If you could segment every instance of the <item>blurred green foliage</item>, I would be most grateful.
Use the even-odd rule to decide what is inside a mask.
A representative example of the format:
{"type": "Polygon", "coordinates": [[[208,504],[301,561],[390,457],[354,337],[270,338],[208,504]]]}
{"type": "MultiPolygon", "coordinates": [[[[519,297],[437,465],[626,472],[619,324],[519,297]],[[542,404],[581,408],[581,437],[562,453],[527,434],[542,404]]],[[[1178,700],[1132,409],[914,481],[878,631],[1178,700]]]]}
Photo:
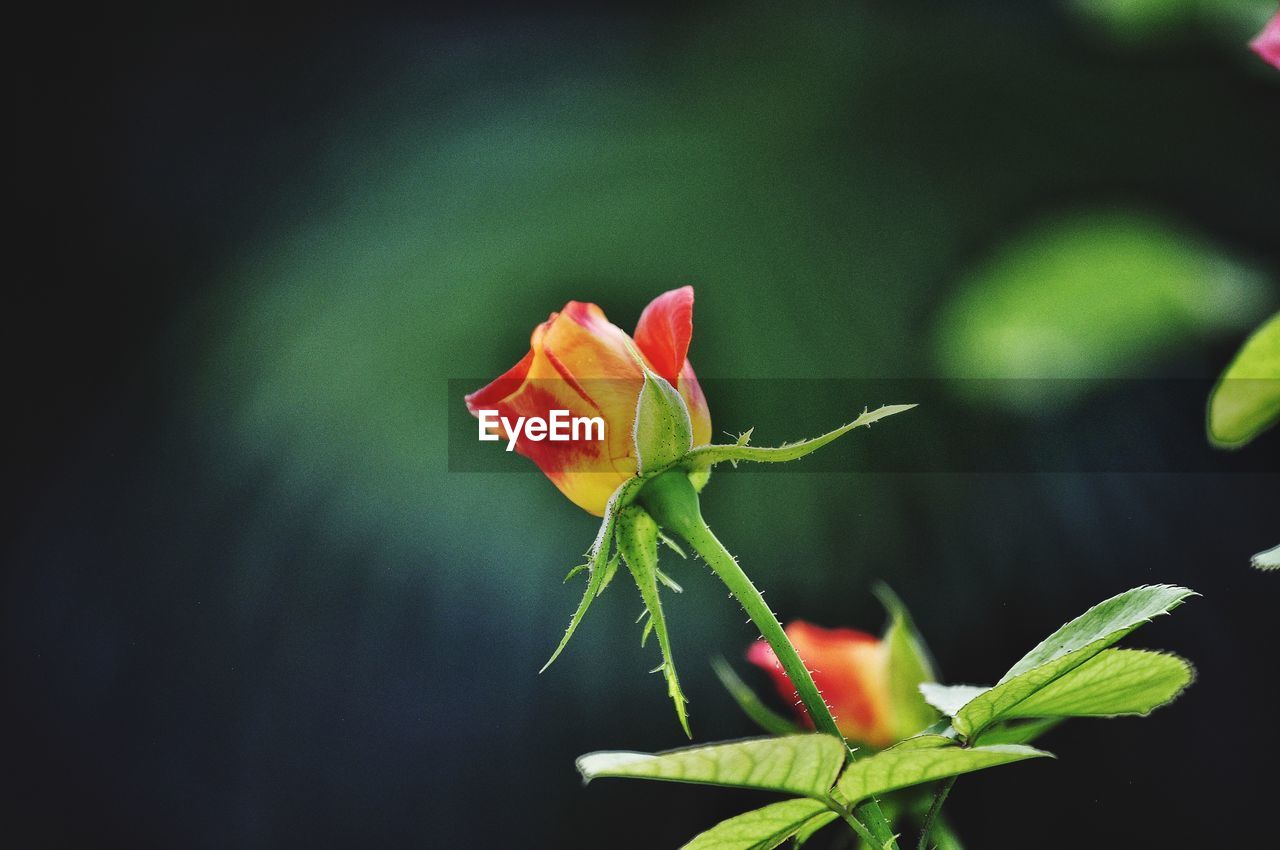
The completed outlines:
{"type": "Polygon", "coordinates": [[[1207,34],[1219,40],[1224,49],[1236,48],[1251,37],[1276,10],[1272,0],[1066,0],[1068,6],[1099,33],[1117,45],[1127,47],[1178,40],[1187,41],[1197,34],[1207,34]]]}
{"type": "MultiPolygon", "coordinates": [[[[51,243],[83,231],[101,250],[50,250],[40,258],[65,286],[47,292],[86,325],[129,344],[106,365],[130,378],[93,394],[68,379],[45,389],[76,401],[75,428],[50,432],[59,467],[27,491],[9,617],[15,693],[35,696],[20,723],[49,783],[30,822],[86,830],[78,844],[264,846],[468,846],[470,824],[483,817],[493,846],[582,847],[575,825],[616,820],[603,786],[585,803],[571,757],[595,746],[667,747],[676,741],[669,707],[637,638],[638,595],[616,581],[557,667],[537,677],[582,589],[559,584],[598,526],[537,474],[449,473],[445,422],[463,403],[445,379],[489,380],[525,354],[531,327],[570,298],[594,300],[626,328],[655,293],[688,282],[698,288],[692,358],[701,378],[779,378],[708,396],[716,435],[755,429],[760,446],[821,432],[876,404],[909,401],[849,380],[939,377],[937,332],[978,264],[1070,211],[1149,210],[1155,233],[1125,237],[1213,273],[1187,290],[1217,296],[1206,322],[1149,280],[1137,292],[1048,276],[1137,324],[1141,346],[1118,321],[1089,340],[1097,364],[1142,375],[1217,375],[1243,335],[1220,271],[1249,266],[1270,280],[1265,310],[1276,307],[1280,79],[1236,42],[1197,29],[1154,51],[1101,48],[1054,3],[898,3],[831,3],[805,16],[762,2],[493,17],[471,8],[463,21],[361,11],[361,21],[251,32],[71,37],[25,70],[22,102],[73,121],[29,134],[45,155],[24,177],[51,243]],[[499,758],[517,794],[488,818],[499,758]],[[847,379],[781,394],[793,377],[847,379]]],[[[1270,765],[1259,747],[1221,758],[1220,736],[1197,734],[1230,716],[1242,740],[1265,740],[1274,705],[1254,647],[1272,646],[1268,603],[1241,560],[1274,542],[1274,476],[1225,474],[1264,467],[1271,439],[1235,454],[1210,451],[1200,424],[1203,400],[1104,391],[1060,411],[975,407],[959,422],[928,405],[823,451],[855,462],[888,447],[980,465],[993,454],[1065,457],[1063,468],[1084,468],[1109,438],[1089,426],[1106,417],[1160,464],[1193,460],[1207,475],[1093,475],[718,473],[704,494],[705,513],[783,618],[873,629],[883,616],[867,588],[880,575],[904,595],[949,681],[987,681],[1000,668],[981,666],[1107,590],[1157,578],[1190,582],[1207,593],[1177,650],[1218,663],[1175,722],[1180,747],[1126,745],[1103,779],[1118,811],[1241,809],[1270,765]],[[1179,782],[1134,783],[1140,771],[1179,782]]],[[[745,734],[747,726],[703,660],[717,652],[734,661],[756,636],[703,565],[661,555],[686,591],[664,606],[699,740],[745,734]]],[[[1071,812],[1079,828],[1043,836],[1048,848],[1102,834],[1135,844],[1236,843],[1251,820],[1123,824],[1088,805],[1071,812]]],[[[1039,782],[973,789],[960,830],[982,847],[1019,797],[1073,793],[1080,775],[1066,761],[1039,782]]],[[[742,805],[696,794],[655,822],[642,845],[674,844],[742,805]]],[[[101,352],[64,349],[76,381],[101,352]]],[[[31,357],[65,345],[52,335],[31,357]]]]}
{"type": "Polygon", "coordinates": [[[999,246],[993,256],[968,273],[940,316],[934,339],[940,371],[957,379],[956,388],[980,399],[1035,411],[1071,402],[1096,379],[1141,376],[1157,357],[1191,341],[1247,327],[1273,298],[1265,277],[1197,237],[1151,216],[1122,210],[1068,214],[1039,224],[999,246]],[[1014,379],[966,382],[964,378],[1014,379]]]}
{"type": "MultiPolygon", "coordinates": [[[[445,379],[473,377],[478,387],[524,355],[532,326],[570,299],[594,300],[625,329],[655,293],[689,282],[698,290],[691,358],[702,377],[841,377],[961,375],[975,364],[1008,376],[1058,370],[1074,376],[1131,372],[1259,317],[1259,284],[1219,249],[1149,217],[1106,211],[1058,219],[1062,186],[1085,180],[1099,186],[1209,186],[1221,227],[1248,235],[1276,204],[1253,193],[1275,134],[1249,108],[1251,93],[1199,69],[1117,72],[1080,59],[1053,33],[923,4],[891,10],[837,3],[826,16],[799,17],[755,3],[726,14],[693,14],[669,37],[621,29],[601,47],[570,29],[490,36],[467,51],[398,50],[315,130],[317,155],[306,182],[276,200],[267,228],[228,257],[214,295],[189,317],[207,352],[190,400],[227,483],[266,471],[280,505],[310,504],[332,542],[376,537],[388,551],[370,578],[390,594],[428,574],[441,631],[476,607],[521,635],[503,678],[520,689],[553,647],[581,589],[557,584],[591,542],[596,524],[536,474],[448,474],[446,421],[463,400],[448,395],[445,379]],[[1050,225],[1021,242],[1009,219],[1043,208],[1050,225]],[[962,277],[972,256],[995,252],[991,281],[962,277]],[[1184,169],[1187,149],[1212,161],[1211,173],[1184,169]]],[[[907,482],[864,488],[843,476],[719,476],[707,490],[706,514],[791,617],[786,600],[827,599],[845,621],[879,616],[864,588],[876,573],[901,582],[930,568],[901,554],[914,522],[890,496],[907,482]],[[832,560],[853,533],[859,558],[832,560]]],[[[815,396],[807,407],[781,410],[765,397],[709,400],[715,435],[757,426],[761,445],[819,432],[884,399],[815,396]]],[[[573,651],[596,694],[661,691],[633,678],[646,660],[600,666],[598,658],[636,654],[630,597],[597,617],[573,651]]],[[[691,589],[669,613],[677,653],[737,625],[733,606],[697,603],[700,571],[677,566],[676,578],[691,589]]],[[[272,586],[273,542],[235,563],[233,593],[247,618],[272,586]]],[[[272,542],[281,518],[268,511],[247,537],[272,542]]],[[[310,581],[336,580],[344,567],[324,561],[310,581]]],[[[919,439],[940,439],[949,424],[928,419],[919,439]]],[[[548,676],[574,676],[573,660],[548,676]]],[[[700,734],[696,685],[692,721],[700,734]]]]}

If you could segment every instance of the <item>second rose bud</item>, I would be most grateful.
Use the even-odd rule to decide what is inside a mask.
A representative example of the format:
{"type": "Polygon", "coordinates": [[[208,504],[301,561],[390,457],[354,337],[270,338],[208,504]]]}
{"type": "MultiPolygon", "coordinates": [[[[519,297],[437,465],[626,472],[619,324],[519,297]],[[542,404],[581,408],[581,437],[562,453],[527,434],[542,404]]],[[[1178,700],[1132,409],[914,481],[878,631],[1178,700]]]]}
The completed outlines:
{"type": "MultiPolygon", "coordinates": [[[[785,630],[834,715],[840,731],[851,744],[880,750],[921,731],[940,717],[919,692],[919,684],[936,681],[929,655],[901,605],[891,600],[891,624],[882,638],[853,628],[824,628],[801,620],[791,622],[785,630]]],[[[746,659],[770,673],[782,697],[793,705],[802,722],[812,726],[804,709],[798,705],[797,694],[769,645],[761,639],[750,647],[746,659]]]]}

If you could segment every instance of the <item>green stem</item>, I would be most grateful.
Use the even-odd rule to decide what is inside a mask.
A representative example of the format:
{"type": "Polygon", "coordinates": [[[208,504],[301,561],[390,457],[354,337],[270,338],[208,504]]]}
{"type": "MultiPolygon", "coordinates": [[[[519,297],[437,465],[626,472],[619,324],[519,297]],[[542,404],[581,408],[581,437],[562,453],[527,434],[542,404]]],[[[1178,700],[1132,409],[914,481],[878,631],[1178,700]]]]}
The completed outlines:
{"type": "Polygon", "coordinates": [[[874,848],[879,843],[871,833],[868,827],[847,811],[836,804],[839,809],[840,816],[868,847],[874,848]]]}
{"type": "Polygon", "coordinates": [[[930,837],[934,823],[946,799],[955,783],[957,777],[953,776],[946,780],[938,787],[929,810],[923,822],[917,850],[928,850],[930,837]]]}
{"type": "MultiPolygon", "coordinates": [[[[703,559],[739,602],[772,649],[813,721],[818,731],[844,739],[810,673],[786,635],[782,626],[757,589],[732,555],[715,536],[701,515],[697,494],[684,471],[676,469],[659,476],[645,485],[638,499],[661,526],[682,536],[703,559]]],[[[857,805],[853,814],[883,850],[897,850],[896,839],[877,802],[873,799],[857,805]]]]}

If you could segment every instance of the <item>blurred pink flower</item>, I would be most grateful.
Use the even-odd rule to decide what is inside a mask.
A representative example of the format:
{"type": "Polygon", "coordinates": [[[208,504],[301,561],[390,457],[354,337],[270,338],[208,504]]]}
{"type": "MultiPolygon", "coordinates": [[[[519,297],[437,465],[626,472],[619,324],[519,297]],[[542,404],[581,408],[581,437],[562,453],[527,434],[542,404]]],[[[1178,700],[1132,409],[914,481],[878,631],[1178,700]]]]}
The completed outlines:
{"type": "Polygon", "coordinates": [[[1260,33],[1250,43],[1250,47],[1265,61],[1280,70],[1280,11],[1264,26],[1260,33]]]}

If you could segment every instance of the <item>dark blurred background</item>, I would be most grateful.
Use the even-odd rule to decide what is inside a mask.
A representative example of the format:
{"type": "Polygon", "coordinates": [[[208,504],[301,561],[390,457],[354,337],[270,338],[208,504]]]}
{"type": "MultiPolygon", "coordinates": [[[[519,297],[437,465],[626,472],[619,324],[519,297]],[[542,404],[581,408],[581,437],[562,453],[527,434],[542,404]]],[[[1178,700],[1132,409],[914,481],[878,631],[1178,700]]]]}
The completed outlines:
{"type": "MultiPolygon", "coordinates": [[[[1274,9],[1273,2],[926,2],[841,2],[800,17],[770,4],[485,7],[199,24],[167,14],[55,19],[14,31],[16,269],[11,275],[11,532],[5,535],[4,670],[11,757],[3,830],[21,847],[670,847],[765,798],[723,790],[604,781],[582,788],[572,758],[595,748],[663,749],[683,742],[648,649],[640,649],[635,591],[619,582],[597,604],[563,659],[538,676],[582,588],[561,583],[597,527],[537,474],[449,471],[447,422],[461,405],[448,380],[496,375],[524,354],[531,326],[571,298],[595,301],[628,330],[653,294],[689,282],[698,290],[693,362],[708,382],[714,428],[773,443],[826,430],[868,405],[909,400],[913,380],[948,398],[853,436],[787,473],[717,472],[703,508],[783,617],[878,630],[884,617],[868,589],[882,577],[909,603],[949,682],[989,682],[1046,633],[1094,602],[1140,582],[1183,582],[1205,595],[1135,638],[1191,657],[1200,679],[1181,701],[1145,720],[1072,722],[1043,741],[1062,758],[964,778],[947,807],[970,847],[1227,847],[1262,837],[1275,756],[1274,614],[1280,578],[1248,569],[1249,555],[1280,542],[1276,433],[1231,456],[1206,447],[1199,389],[1225,366],[1249,330],[1280,306],[1280,78],[1242,46],[1274,9]],[[873,459],[916,449],[932,460],[913,469],[873,459]],[[795,392],[789,379],[842,378],[832,391],[795,392]]],[[[763,689],[740,655],[755,634],[700,564],[669,559],[686,592],[667,604],[698,741],[752,733],[707,666],[720,653],[763,689]]]]}

